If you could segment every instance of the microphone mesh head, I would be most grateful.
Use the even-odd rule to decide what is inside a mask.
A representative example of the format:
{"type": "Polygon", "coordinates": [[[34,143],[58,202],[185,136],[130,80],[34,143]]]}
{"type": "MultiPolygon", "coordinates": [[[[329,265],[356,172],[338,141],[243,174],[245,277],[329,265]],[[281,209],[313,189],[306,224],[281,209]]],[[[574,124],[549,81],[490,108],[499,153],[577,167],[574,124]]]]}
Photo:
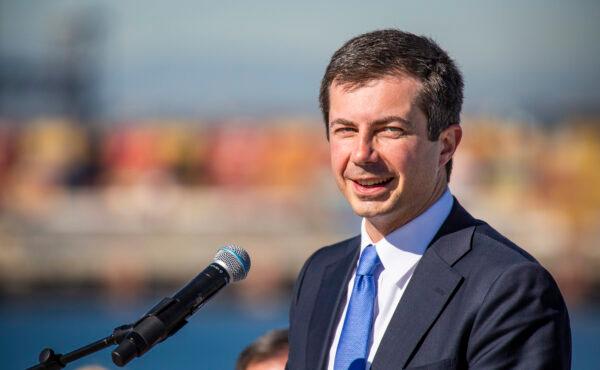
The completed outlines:
{"type": "Polygon", "coordinates": [[[227,271],[233,281],[243,280],[247,275],[250,269],[251,263],[248,253],[242,248],[232,245],[221,247],[215,256],[213,261],[224,267],[227,271]]]}

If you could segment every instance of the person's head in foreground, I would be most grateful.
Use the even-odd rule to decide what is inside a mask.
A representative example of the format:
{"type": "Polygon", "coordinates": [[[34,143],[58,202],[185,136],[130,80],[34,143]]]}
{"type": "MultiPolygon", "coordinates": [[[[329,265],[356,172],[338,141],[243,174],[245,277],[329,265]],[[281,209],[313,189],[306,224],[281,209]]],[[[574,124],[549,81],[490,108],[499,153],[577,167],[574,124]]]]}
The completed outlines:
{"type": "Polygon", "coordinates": [[[257,339],[242,351],[237,361],[235,370],[284,370],[288,357],[288,329],[271,330],[257,339]]]}

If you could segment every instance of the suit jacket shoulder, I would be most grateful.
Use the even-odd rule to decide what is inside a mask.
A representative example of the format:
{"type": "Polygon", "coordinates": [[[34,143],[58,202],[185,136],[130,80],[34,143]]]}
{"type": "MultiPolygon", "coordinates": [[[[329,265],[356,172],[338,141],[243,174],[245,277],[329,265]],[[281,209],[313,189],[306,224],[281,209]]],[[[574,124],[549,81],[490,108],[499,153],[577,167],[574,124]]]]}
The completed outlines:
{"type": "Polygon", "coordinates": [[[416,367],[433,368],[438,364],[446,364],[444,368],[501,368],[522,369],[545,368],[570,369],[571,344],[568,312],[560,291],[551,275],[530,255],[484,222],[473,218],[455,201],[453,210],[421,260],[388,327],[374,360],[373,369],[409,368],[416,367]]]}

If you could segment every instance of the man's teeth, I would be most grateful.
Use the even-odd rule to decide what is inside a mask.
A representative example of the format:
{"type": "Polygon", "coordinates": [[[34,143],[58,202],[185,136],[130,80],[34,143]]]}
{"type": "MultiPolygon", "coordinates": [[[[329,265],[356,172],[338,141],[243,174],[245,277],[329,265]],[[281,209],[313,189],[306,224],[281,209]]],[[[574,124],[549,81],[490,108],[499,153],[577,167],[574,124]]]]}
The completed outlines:
{"type": "Polygon", "coordinates": [[[379,185],[384,183],[390,180],[390,178],[385,178],[387,179],[381,179],[363,180],[357,180],[357,181],[360,185],[367,186],[379,185]]]}

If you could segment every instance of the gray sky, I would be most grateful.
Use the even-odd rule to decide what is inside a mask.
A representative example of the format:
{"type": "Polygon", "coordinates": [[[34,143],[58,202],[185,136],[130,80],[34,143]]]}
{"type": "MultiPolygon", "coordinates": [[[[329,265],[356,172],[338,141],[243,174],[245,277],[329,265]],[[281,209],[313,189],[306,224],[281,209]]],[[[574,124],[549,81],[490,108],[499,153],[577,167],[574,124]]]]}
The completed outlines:
{"type": "Polygon", "coordinates": [[[58,50],[66,22],[74,16],[87,12],[90,19],[102,19],[104,31],[97,58],[102,106],[110,117],[146,117],[156,115],[209,115],[255,113],[307,113],[317,115],[317,93],[319,81],[330,56],[344,41],[360,33],[380,28],[395,27],[432,37],[455,58],[463,71],[466,82],[466,110],[514,116],[545,115],[599,106],[600,58],[600,1],[568,1],[409,1],[339,1],[335,2],[313,1],[294,2],[276,1],[152,1],[2,0],[0,7],[0,52],[9,56],[30,59],[54,58],[58,50]]]}

